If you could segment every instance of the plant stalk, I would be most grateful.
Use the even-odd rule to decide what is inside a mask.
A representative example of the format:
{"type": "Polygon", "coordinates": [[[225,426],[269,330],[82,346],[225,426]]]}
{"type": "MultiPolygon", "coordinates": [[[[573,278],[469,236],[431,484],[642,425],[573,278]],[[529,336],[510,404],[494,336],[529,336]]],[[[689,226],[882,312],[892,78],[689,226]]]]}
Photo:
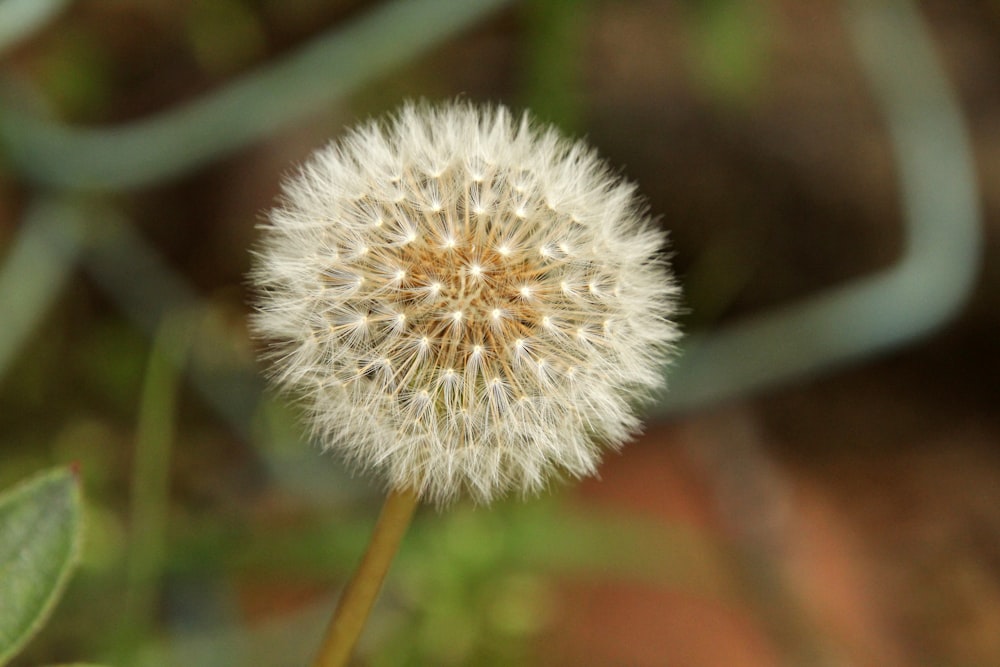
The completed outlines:
{"type": "Polygon", "coordinates": [[[381,588],[387,572],[410,522],[418,502],[417,492],[409,489],[390,491],[378,519],[368,547],[357,569],[341,595],[338,605],[327,628],[322,646],[312,667],[342,667],[347,665],[354,648],[381,588]]]}

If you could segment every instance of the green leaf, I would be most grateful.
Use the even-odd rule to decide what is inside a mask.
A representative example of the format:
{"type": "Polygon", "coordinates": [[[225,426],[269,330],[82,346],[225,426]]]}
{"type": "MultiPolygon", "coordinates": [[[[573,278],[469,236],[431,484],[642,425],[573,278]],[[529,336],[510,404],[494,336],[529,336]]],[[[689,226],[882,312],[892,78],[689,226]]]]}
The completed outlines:
{"type": "Polygon", "coordinates": [[[0,495],[0,665],[5,664],[37,631],[48,617],[65,586],[78,557],[82,535],[82,503],[78,478],[70,468],[59,468],[41,474],[0,495]]]}

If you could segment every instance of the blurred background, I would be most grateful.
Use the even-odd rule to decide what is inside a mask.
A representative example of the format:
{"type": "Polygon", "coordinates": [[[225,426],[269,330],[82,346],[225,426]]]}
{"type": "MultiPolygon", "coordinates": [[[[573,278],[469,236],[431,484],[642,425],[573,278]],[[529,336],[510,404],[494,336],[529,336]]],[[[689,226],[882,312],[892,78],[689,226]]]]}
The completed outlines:
{"type": "Polygon", "coordinates": [[[247,332],[247,270],[258,223],[293,164],[350,125],[414,97],[504,102],[584,137],[640,187],[672,241],[672,261],[685,289],[685,350],[640,439],[607,458],[599,479],[556,487],[540,499],[419,512],[363,640],[358,665],[928,665],[1000,665],[1000,291],[996,218],[1000,202],[1000,4],[992,0],[628,0],[182,0],[0,0],[0,488],[54,464],[79,461],[89,506],[85,558],[55,616],[14,665],[90,660],[120,665],[295,665],[312,657],[337,593],[363,548],[381,501],[380,489],[306,442],[289,407],[264,392],[247,332]]]}

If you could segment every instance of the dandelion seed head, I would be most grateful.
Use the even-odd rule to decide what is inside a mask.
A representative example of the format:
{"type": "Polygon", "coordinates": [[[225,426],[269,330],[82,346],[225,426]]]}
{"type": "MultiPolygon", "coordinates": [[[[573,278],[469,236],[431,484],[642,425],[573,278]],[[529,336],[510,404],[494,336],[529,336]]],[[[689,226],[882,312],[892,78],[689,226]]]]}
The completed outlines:
{"type": "Polygon", "coordinates": [[[407,105],[389,120],[362,125],[315,153],[284,186],[283,202],[269,214],[251,273],[257,292],[254,333],[268,344],[265,353],[274,383],[302,400],[314,437],[358,467],[374,470],[389,486],[417,488],[422,498],[441,505],[464,495],[484,504],[509,493],[533,494],[553,478],[592,475],[604,450],[618,447],[639,428],[635,403],[658,387],[679,332],[673,321],[678,291],[662,256],[663,235],[650,221],[632,185],[618,178],[592,150],[502,108],[459,103],[440,106],[407,105]]]}

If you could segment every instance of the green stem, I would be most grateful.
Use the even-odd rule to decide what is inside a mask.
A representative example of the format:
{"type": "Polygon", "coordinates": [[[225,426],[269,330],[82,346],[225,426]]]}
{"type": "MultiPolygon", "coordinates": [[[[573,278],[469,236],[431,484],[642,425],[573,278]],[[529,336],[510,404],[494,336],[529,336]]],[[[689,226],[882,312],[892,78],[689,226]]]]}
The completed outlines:
{"type": "Polygon", "coordinates": [[[168,521],[171,454],[175,438],[178,402],[181,390],[183,363],[189,352],[193,322],[189,316],[179,312],[166,314],[155,337],[141,394],[132,477],[129,541],[126,576],[127,586],[114,648],[117,653],[116,663],[123,664],[133,662],[135,650],[153,631],[167,548],[166,538],[168,521]]]}
{"type": "Polygon", "coordinates": [[[313,667],[342,667],[347,664],[353,650],[381,588],[387,572],[410,522],[418,501],[417,492],[410,490],[392,490],[388,495],[374,530],[369,546],[352,578],[347,584],[325,634],[322,646],[313,667]]]}

